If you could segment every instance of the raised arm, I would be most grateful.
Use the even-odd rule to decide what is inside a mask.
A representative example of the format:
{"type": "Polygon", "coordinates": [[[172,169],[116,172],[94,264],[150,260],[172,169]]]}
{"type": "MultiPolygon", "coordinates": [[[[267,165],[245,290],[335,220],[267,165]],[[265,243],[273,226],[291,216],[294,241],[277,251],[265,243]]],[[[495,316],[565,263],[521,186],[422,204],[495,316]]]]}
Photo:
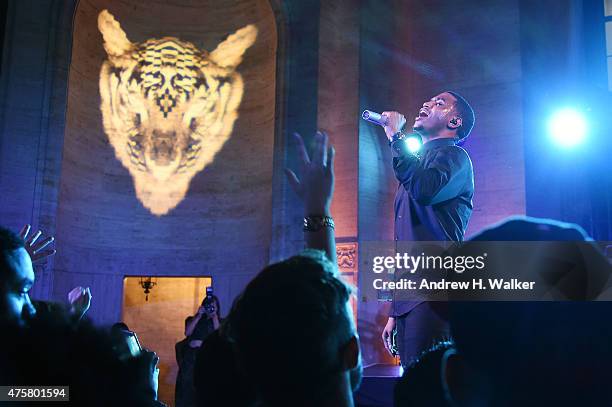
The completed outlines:
{"type": "Polygon", "coordinates": [[[334,186],[334,158],[335,152],[334,148],[328,146],[328,137],[325,133],[317,132],[315,136],[315,148],[310,158],[301,136],[296,133],[294,137],[299,150],[299,156],[300,178],[290,169],[285,170],[289,182],[304,204],[304,237],[307,248],[323,250],[333,264],[337,264],[336,257],[334,226],[330,209],[334,186]]]}
{"type": "Polygon", "coordinates": [[[191,318],[186,324],[185,332],[186,336],[187,337],[191,336],[195,329],[199,321],[202,317],[205,312],[205,308],[201,305],[198,309],[196,315],[191,318]]]}

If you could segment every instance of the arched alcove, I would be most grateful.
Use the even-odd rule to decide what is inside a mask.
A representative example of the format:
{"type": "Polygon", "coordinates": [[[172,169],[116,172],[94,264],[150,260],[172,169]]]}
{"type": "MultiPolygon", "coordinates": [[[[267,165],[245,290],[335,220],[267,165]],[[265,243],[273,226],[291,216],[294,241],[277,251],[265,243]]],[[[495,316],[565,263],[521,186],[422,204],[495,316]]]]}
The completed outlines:
{"type": "MultiPolygon", "coordinates": [[[[70,287],[77,285],[91,286],[94,297],[91,316],[99,322],[108,323],[120,317],[123,275],[212,275],[215,290],[228,310],[230,302],[251,277],[267,263],[271,238],[272,184],[275,113],[277,33],[274,11],[267,0],[212,1],[179,0],[169,1],[133,0],[120,2],[107,0],[81,0],[77,6],[74,19],[72,55],[70,67],[56,234],[58,254],[55,263],[53,295],[62,299],[70,287]],[[212,51],[231,34],[252,23],[257,31],[256,41],[247,48],[236,70],[242,77],[244,90],[231,134],[206,167],[194,175],[183,198],[164,215],[155,214],[137,197],[133,175],[120,160],[103,125],[100,90],[101,67],[108,57],[98,25],[98,14],[107,8],[133,44],[163,37],[173,37],[190,42],[199,50],[212,51]]],[[[204,151],[207,147],[206,139],[201,146],[204,151]]]]}

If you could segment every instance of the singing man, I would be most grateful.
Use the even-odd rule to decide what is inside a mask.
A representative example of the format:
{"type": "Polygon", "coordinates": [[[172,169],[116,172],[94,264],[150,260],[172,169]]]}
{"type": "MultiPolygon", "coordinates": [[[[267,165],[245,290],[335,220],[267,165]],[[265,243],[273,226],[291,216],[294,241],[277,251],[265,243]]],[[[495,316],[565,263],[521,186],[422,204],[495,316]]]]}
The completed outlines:
{"type": "MultiPolygon", "coordinates": [[[[405,142],[406,135],[401,131],[407,120],[399,112],[383,112],[382,116],[386,119],[385,132],[392,150],[394,172],[399,183],[394,204],[396,241],[462,241],[473,209],[474,179],[472,163],[466,150],[457,145],[468,137],[474,125],[475,117],[473,109],[463,97],[454,92],[446,91],[425,102],[414,120],[413,130],[421,136],[423,144],[417,153],[411,153],[405,142]]],[[[401,301],[394,300],[382,337],[386,349],[390,352],[393,329],[397,329],[396,342],[402,365],[407,366],[412,359],[431,346],[434,341],[448,337],[449,332],[444,303],[401,301]]]]}

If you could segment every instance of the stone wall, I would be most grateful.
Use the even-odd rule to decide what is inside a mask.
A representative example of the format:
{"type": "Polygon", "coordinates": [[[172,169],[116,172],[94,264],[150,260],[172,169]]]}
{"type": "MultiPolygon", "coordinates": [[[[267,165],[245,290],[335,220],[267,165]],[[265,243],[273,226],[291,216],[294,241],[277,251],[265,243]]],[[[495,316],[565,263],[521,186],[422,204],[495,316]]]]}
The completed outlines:
{"type": "Polygon", "coordinates": [[[54,283],[54,296],[60,298],[74,285],[92,286],[95,298],[90,315],[100,322],[111,322],[119,318],[121,303],[121,282],[124,275],[174,275],[211,276],[222,302],[228,305],[254,273],[267,264],[271,233],[271,191],[275,109],[276,31],[274,15],[268,2],[254,0],[226,3],[193,1],[173,2],[134,1],[123,3],[101,0],[84,0],[78,3],[75,18],[59,202],[57,216],[57,250],[54,283]],[[211,51],[230,34],[248,24],[256,25],[258,32],[256,41],[246,52],[238,69],[246,85],[232,135],[209,166],[195,176],[183,201],[165,216],[154,216],[136,198],[132,176],[117,159],[102,126],[99,86],[100,68],[106,56],[97,23],[98,13],[104,9],[110,10],[133,43],[169,35],[192,43],[201,50],[211,51]]]}
{"type": "MultiPolygon", "coordinates": [[[[393,238],[393,198],[396,188],[383,131],[358,119],[363,109],[404,111],[409,118],[426,99],[446,89],[460,91],[473,105],[478,115],[475,130],[465,146],[473,160],[476,178],[475,208],[467,235],[508,215],[525,213],[525,178],[520,26],[520,11],[518,1],[389,1],[383,7],[379,1],[332,0],[284,1],[244,0],[228,2],[184,0],[171,2],[136,0],[132,1],[88,0],[69,2],[11,0],[0,84],[0,115],[2,135],[0,142],[0,223],[16,229],[28,221],[56,235],[58,254],[37,276],[34,297],[61,300],[74,285],[90,285],[95,296],[91,314],[97,322],[107,323],[120,319],[124,275],[210,276],[226,311],[238,292],[265,263],[293,254],[302,247],[299,202],[284,179],[283,167],[295,167],[296,151],[288,136],[298,130],[309,140],[317,126],[329,132],[336,149],[336,194],[332,210],[342,253],[359,252],[359,243],[393,238]],[[160,218],[147,211],[136,198],[129,173],[117,160],[102,128],[98,85],[100,67],[106,56],[96,21],[98,12],[108,7],[134,42],[166,35],[177,36],[209,51],[234,30],[253,22],[259,29],[258,40],[247,52],[238,69],[245,79],[245,94],[233,134],[213,163],[193,179],[187,197],[169,214],[160,218]]],[[[389,360],[380,347],[380,331],[386,319],[385,305],[366,303],[357,297],[359,327],[366,364],[389,360]]],[[[355,283],[361,272],[347,255],[343,273],[355,283]]]]}
{"type": "MultiPolygon", "coordinates": [[[[24,224],[29,223],[51,235],[55,233],[64,130],[67,87],[71,43],[72,17],[76,1],[61,2],[27,0],[8,2],[0,85],[0,224],[18,231],[24,224]]],[[[37,284],[33,287],[33,293],[36,298],[50,299],[53,283],[53,259],[36,269],[37,284]]]]}

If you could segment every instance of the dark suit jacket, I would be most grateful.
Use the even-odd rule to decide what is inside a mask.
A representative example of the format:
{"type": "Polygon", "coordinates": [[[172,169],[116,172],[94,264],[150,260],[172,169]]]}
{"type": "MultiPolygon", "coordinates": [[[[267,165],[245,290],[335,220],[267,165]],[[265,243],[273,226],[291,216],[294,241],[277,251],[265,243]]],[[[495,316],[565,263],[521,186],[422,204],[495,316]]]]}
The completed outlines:
{"type": "MultiPolygon", "coordinates": [[[[472,201],[474,190],[474,178],[471,160],[464,149],[455,145],[455,139],[443,138],[424,143],[418,156],[409,153],[401,143],[403,141],[396,141],[392,147],[394,152],[393,165],[394,171],[399,184],[395,199],[395,241],[462,241],[473,208],[472,201]]],[[[400,316],[412,310],[420,302],[400,301],[393,301],[390,316],[400,316]]]]}

